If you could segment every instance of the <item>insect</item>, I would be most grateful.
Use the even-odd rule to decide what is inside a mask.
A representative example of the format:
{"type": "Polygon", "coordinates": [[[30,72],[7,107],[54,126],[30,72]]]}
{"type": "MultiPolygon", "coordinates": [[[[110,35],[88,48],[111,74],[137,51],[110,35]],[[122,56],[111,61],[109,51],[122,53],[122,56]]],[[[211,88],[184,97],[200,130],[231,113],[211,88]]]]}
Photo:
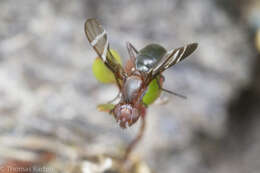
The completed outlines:
{"type": "MultiPolygon", "coordinates": [[[[145,119],[147,105],[145,102],[145,98],[148,92],[148,89],[152,84],[160,89],[156,92],[164,91],[184,98],[184,96],[165,89],[162,86],[164,79],[162,74],[165,70],[183,60],[196,50],[198,43],[192,43],[185,46],[167,51],[165,48],[158,44],[150,44],[138,51],[131,43],[127,42],[127,48],[130,58],[124,68],[116,59],[109,44],[107,34],[103,27],[94,19],[88,19],[85,23],[85,33],[89,42],[105,65],[113,74],[119,90],[118,96],[120,99],[119,103],[114,105],[109,103],[101,105],[101,108],[108,109],[110,113],[112,113],[121,128],[125,128],[134,124],[141,117],[145,119]]],[[[154,101],[155,97],[150,102],[154,101]]]]}
{"type": "Polygon", "coordinates": [[[108,103],[99,105],[98,108],[103,111],[111,112],[121,128],[126,128],[133,125],[141,116],[142,124],[140,129],[135,139],[128,146],[124,157],[124,161],[128,160],[129,155],[138,142],[139,142],[143,135],[145,127],[146,108],[155,101],[160,96],[161,90],[183,98],[185,98],[185,96],[176,93],[163,88],[164,78],[162,74],[165,70],[181,61],[190,55],[197,49],[198,45],[197,43],[192,43],[185,46],[167,51],[165,48],[158,44],[149,44],[140,50],[138,50],[129,42],[127,42],[127,48],[130,58],[124,68],[121,64],[119,54],[112,49],[111,49],[108,41],[107,34],[103,27],[94,19],[88,19],[85,23],[85,32],[87,39],[98,55],[98,57],[93,65],[93,72],[97,79],[104,83],[112,81],[115,82],[119,90],[117,97],[108,103]],[[119,97],[119,102],[116,104],[111,104],[111,103],[119,97]]]}

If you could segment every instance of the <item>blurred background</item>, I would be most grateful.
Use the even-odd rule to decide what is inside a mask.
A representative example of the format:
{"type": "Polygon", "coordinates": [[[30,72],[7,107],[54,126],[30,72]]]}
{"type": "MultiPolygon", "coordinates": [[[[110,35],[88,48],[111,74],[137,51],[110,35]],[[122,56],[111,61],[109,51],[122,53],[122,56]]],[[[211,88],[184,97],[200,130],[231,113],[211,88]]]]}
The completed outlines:
{"type": "Polygon", "coordinates": [[[163,173],[208,173],[258,173],[260,169],[260,84],[260,0],[145,0],[141,1],[135,0],[102,0],[98,1],[90,0],[0,0],[0,147],[0,172],[21,172],[25,170],[6,170],[6,165],[22,165],[26,167],[34,162],[48,164],[47,169],[39,172],[78,172],[89,173],[83,156],[107,153],[119,154],[129,144],[139,130],[140,122],[125,130],[120,129],[113,117],[96,109],[97,105],[110,100],[117,95],[116,85],[107,85],[99,83],[92,74],[92,64],[96,55],[86,39],[83,28],[86,18],[96,18],[106,28],[112,48],[118,51],[125,62],[128,58],[125,42],[129,41],[139,49],[150,43],[158,43],[169,49],[179,47],[192,42],[199,42],[199,48],[193,55],[165,72],[165,88],[185,95],[189,98],[185,100],[164,93],[161,97],[169,97],[169,102],[164,105],[155,104],[150,106],[147,113],[147,128],[143,139],[133,154],[147,164],[151,171],[163,173]]]}

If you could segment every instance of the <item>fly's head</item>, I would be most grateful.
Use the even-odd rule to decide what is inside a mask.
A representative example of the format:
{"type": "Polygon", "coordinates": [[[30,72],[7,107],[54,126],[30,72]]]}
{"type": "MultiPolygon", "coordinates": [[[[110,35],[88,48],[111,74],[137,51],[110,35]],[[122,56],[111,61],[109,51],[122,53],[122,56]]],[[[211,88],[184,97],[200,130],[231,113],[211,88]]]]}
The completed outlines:
{"type": "Polygon", "coordinates": [[[113,111],[113,114],[116,120],[120,126],[121,128],[125,128],[129,127],[136,122],[139,118],[141,114],[140,110],[137,110],[139,109],[134,107],[130,104],[119,104],[117,105],[116,105],[113,111]]]}

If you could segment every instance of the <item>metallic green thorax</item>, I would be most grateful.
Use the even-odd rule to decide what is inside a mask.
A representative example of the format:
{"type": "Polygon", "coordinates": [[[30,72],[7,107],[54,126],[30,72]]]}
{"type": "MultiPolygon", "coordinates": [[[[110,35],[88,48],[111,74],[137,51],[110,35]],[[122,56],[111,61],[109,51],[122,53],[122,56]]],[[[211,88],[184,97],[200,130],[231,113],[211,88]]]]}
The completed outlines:
{"type": "Polygon", "coordinates": [[[135,61],[136,67],[136,69],[143,72],[147,72],[150,69],[154,67],[154,65],[158,63],[158,62],[166,53],[167,52],[166,49],[161,46],[157,44],[150,44],[140,50],[138,55],[136,58],[136,63],[135,61]]]}

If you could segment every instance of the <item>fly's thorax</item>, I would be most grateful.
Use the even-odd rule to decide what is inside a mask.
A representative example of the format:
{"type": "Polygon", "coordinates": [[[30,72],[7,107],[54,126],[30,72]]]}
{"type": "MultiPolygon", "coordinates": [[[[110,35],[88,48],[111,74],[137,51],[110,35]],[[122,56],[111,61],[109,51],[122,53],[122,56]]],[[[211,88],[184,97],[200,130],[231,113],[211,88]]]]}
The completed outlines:
{"type": "Polygon", "coordinates": [[[154,65],[158,63],[159,61],[166,53],[167,52],[166,49],[161,46],[157,44],[150,44],[140,50],[138,55],[136,58],[136,63],[135,61],[136,67],[136,69],[140,71],[145,72],[149,71],[150,69],[154,67],[154,65]]]}
{"type": "Polygon", "coordinates": [[[141,78],[138,76],[132,76],[128,77],[124,83],[123,88],[123,102],[130,103],[132,103],[138,100],[139,95],[142,88],[142,83],[143,83],[141,78]]]}

